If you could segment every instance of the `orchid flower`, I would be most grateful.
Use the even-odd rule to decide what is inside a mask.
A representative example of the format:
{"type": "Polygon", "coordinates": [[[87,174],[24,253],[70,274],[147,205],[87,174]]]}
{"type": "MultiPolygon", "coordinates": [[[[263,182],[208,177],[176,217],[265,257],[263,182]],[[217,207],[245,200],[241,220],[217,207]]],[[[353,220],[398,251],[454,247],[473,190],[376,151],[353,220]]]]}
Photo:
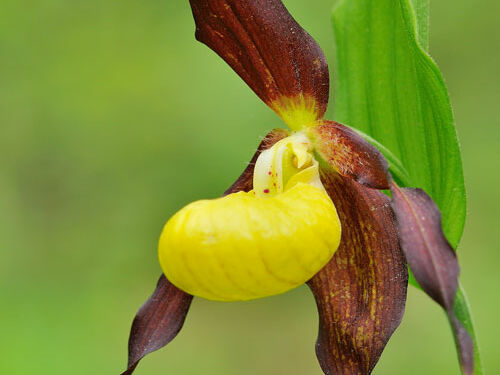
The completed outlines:
{"type": "Polygon", "coordinates": [[[329,97],[329,76],[327,62],[321,49],[308,33],[301,28],[279,0],[190,0],[196,26],[196,38],[216,52],[284,122],[289,129],[273,129],[261,142],[256,153],[243,173],[221,198],[194,202],[177,212],[166,224],[159,240],[159,259],[163,271],[154,293],[135,316],[130,337],[128,369],[123,374],[130,374],[145,355],[166,345],[180,331],[194,296],[219,301],[240,301],[275,295],[307,283],[316,300],[319,316],[319,331],[316,347],[317,356],[324,374],[369,374],[376,364],[387,342],[401,321],[405,306],[409,265],[422,289],[445,308],[452,320],[460,347],[462,366],[465,373],[472,373],[473,363],[471,338],[453,314],[453,303],[458,279],[458,262],[442,231],[439,211],[427,194],[420,189],[400,188],[392,181],[384,155],[356,131],[342,124],[324,119],[329,97]]]}

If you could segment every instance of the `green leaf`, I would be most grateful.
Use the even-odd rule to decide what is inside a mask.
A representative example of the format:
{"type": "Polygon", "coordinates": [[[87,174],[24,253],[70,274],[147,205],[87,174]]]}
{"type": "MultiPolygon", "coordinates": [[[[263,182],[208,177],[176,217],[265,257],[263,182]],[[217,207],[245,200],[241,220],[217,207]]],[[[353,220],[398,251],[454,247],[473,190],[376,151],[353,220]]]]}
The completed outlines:
{"type": "MultiPolygon", "coordinates": [[[[408,172],[411,186],[422,188],[431,196],[443,213],[443,229],[452,246],[456,248],[462,234],[465,218],[465,192],[460,152],[447,90],[440,72],[436,65],[419,44],[418,40],[426,40],[426,27],[420,27],[418,38],[412,4],[407,0],[345,0],[340,3],[333,15],[337,53],[337,84],[335,109],[337,121],[361,130],[389,149],[402,163],[408,172]]],[[[425,19],[425,7],[420,7],[419,19],[425,19]]]]}
{"type": "Polygon", "coordinates": [[[428,43],[429,39],[428,34],[429,12],[428,14],[429,6],[429,0],[410,0],[413,7],[416,20],[417,35],[418,39],[418,43],[426,52],[428,49],[428,43]]]}
{"type": "MultiPolygon", "coordinates": [[[[427,53],[428,43],[428,0],[342,0],[334,10],[333,19],[337,51],[336,94],[335,112],[337,121],[354,127],[386,156],[391,172],[398,183],[403,186],[421,187],[430,195],[442,212],[444,233],[452,246],[456,249],[462,235],[466,211],[465,191],[460,151],[455,129],[453,116],[448,94],[443,78],[436,64],[427,53]]],[[[477,341],[468,304],[461,285],[455,298],[454,313],[471,335],[474,343],[475,368],[474,374],[483,374],[477,341]]],[[[413,284],[418,286],[412,277],[413,284]]]]}

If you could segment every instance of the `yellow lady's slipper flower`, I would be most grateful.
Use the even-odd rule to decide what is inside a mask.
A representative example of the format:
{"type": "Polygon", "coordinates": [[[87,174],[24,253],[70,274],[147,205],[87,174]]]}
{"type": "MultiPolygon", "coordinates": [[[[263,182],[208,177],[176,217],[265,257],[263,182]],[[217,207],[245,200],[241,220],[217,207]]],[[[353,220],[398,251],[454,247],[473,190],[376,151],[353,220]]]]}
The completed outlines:
{"type": "Polygon", "coordinates": [[[180,330],[194,296],[223,301],[246,300],[279,294],[305,283],[310,287],[317,302],[321,329],[318,338],[317,354],[325,373],[365,374],[372,367],[401,318],[406,294],[407,270],[396,233],[395,224],[387,196],[369,188],[386,189],[390,186],[386,162],[378,151],[345,125],[323,119],[327,108],[329,91],[328,65],[320,47],[293,19],[279,0],[190,0],[196,24],[196,37],[217,52],[245,81],[264,102],[279,115],[291,131],[274,130],[265,137],[248,167],[222,198],[194,202],[181,209],[165,224],[158,246],[160,264],[164,272],[152,297],[139,311],[133,324],[129,345],[129,365],[125,374],[130,375],[142,356],[167,344],[180,330]]]}
{"type": "Polygon", "coordinates": [[[340,222],[334,205],[320,182],[317,161],[312,157],[310,141],[303,134],[297,133],[278,142],[272,147],[261,154],[257,160],[254,175],[254,191],[234,193],[218,199],[197,201],[183,208],[167,222],[161,236],[159,246],[160,263],[166,276],[174,285],[190,294],[208,299],[226,301],[245,300],[280,294],[304,283],[316,274],[332,257],[340,242],[340,222]]]}
{"type": "MultiPolygon", "coordinates": [[[[294,133],[274,129],[266,136],[248,167],[222,198],[191,203],[175,214],[165,225],[159,241],[159,259],[163,271],[154,294],[138,312],[133,324],[129,344],[129,363],[124,375],[130,375],[143,356],[164,346],[175,337],[181,328],[194,296],[223,301],[247,300],[282,293],[304,283],[309,286],[316,300],[319,316],[319,332],[316,347],[317,356],[324,374],[370,374],[390,337],[401,321],[405,305],[408,274],[403,248],[421,286],[452,314],[458,264],[440,229],[439,212],[422,193],[398,188],[392,184],[386,161],[379,151],[347,126],[323,119],[328,103],[329,88],[328,67],[320,47],[293,19],[279,0],[190,0],[196,24],[196,37],[220,55],[294,133]],[[394,209],[388,196],[378,190],[393,188],[394,209]],[[448,272],[436,278],[436,267],[448,272]]],[[[457,320],[451,319],[467,358],[472,358],[466,332],[457,320]]]]}

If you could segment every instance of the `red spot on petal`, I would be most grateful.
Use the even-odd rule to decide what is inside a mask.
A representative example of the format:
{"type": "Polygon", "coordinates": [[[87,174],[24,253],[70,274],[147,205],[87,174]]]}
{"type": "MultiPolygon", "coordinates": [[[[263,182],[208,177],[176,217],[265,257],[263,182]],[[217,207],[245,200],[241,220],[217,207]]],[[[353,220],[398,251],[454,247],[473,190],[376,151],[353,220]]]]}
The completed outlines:
{"type": "Polygon", "coordinates": [[[268,175],[270,175],[271,177],[272,173],[271,170],[270,172],[269,170],[268,175]]]}
{"type": "Polygon", "coordinates": [[[269,189],[264,189],[263,192],[267,194],[268,193],[270,192],[269,189]]]}

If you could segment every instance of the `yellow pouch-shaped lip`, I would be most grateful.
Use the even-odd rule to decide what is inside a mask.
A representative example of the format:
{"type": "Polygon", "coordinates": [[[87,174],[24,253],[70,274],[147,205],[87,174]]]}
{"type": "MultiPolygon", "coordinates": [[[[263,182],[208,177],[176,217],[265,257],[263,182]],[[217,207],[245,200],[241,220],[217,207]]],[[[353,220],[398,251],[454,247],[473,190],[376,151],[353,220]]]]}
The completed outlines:
{"type": "Polygon", "coordinates": [[[323,189],[300,181],[287,190],[270,198],[257,197],[254,192],[240,192],[217,199],[197,201],[184,207],[167,222],[160,238],[159,249],[160,263],[167,278],[176,286],[190,294],[213,300],[227,301],[246,300],[283,293],[307,281],[329,261],[339,245],[341,231],[340,222],[334,205],[323,189]]]}

